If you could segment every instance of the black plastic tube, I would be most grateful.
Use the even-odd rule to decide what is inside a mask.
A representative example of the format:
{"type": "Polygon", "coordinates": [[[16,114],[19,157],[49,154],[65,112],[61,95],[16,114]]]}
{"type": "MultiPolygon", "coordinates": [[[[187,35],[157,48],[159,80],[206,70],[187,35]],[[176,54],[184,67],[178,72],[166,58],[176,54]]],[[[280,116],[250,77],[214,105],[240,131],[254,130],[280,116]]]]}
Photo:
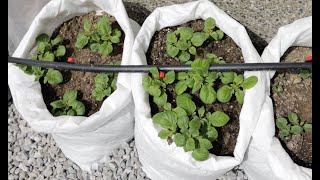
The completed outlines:
{"type": "MultiPolygon", "coordinates": [[[[150,68],[156,66],[159,70],[164,71],[168,71],[172,70],[177,71],[187,71],[191,69],[191,65],[100,65],[78,64],[62,62],[50,62],[34,60],[25,59],[12,57],[8,57],[8,62],[12,63],[43,67],[44,68],[51,68],[63,70],[88,71],[86,72],[127,72],[125,73],[149,72],[150,68]]],[[[302,63],[252,63],[230,64],[217,64],[213,65],[208,69],[211,71],[266,71],[301,70],[312,70],[312,62],[304,62],[302,63]]]]}

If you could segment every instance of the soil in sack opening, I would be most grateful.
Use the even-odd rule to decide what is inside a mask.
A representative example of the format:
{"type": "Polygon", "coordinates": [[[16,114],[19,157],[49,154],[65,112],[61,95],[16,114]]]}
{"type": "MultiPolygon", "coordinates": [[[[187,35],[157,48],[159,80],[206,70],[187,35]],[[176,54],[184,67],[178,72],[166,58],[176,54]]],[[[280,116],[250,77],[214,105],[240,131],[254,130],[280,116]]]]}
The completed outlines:
{"type": "MultiPolygon", "coordinates": [[[[206,105],[199,99],[199,92],[192,96],[197,107],[205,106],[207,112],[224,111],[230,118],[229,122],[224,126],[220,128],[216,128],[219,134],[218,139],[212,143],[213,147],[210,151],[210,153],[221,156],[233,156],[234,151],[239,131],[239,115],[241,110],[241,106],[234,97],[227,103],[221,103],[217,100],[212,104],[206,105]]],[[[155,33],[152,39],[146,54],[148,65],[179,65],[184,63],[176,57],[174,58],[169,57],[166,53],[166,36],[167,32],[173,32],[179,27],[192,27],[194,31],[202,31],[204,24],[204,20],[195,20],[178,26],[165,28],[155,33]]],[[[231,38],[225,34],[222,40],[218,41],[207,40],[201,47],[203,52],[212,53],[222,58],[227,63],[244,63],[244,62],[241,50],[231,38]]],[[[151,96],[149,96],[149,100],[151,108],[151,112],[152,116],[159,112],[163,112],[163,109],[159,109],[157,105],[153,101],[151,96]]],[[[172,107],[176,107],[175,101],[176,95],[174,91],[167,91],[168,98],[168,102],[172,104],[172,107]]],[[[215,87],[220,88],[223,84],[219,80],[215,80],[215,87]]],[[[172,85],[174,87],[176,83],[175,81],[172,85]]],[[[191,94],[191,90],[186,92],[191,94]]]]}
{"type": "MultiPolygon", "coordinates": [[[[96,12],[91,12],[87,14],[82,16],[77,16],[65,22],[58,27],[54,32],[52,36],[53,38],[59,35],[63,38],[63,45],[65,45],[67,50],[65,56],[60,60],[66,62],[68,57],[72,57],[75,59],[75,63],[84,64],[98,64],[102,65],[105,64],[114,63],[121,60],[122,56],[124,40],[124,33],[114,17],[102,12],[102,16],[101,15],[96,15],[96,12]],[[112,44],[113,50],[111,54],[103,57],[100,53],[93,52],[87,46],[82,49],[76,48],[75,45],[77,38],[78,32],[84,32],[84,23],[87,18],[91,23],[91,31],[94,27],[94,24],[103,16],[108,17],[111,24],[112,28],[116,28],[121,31],[120,43],[116,44],[112,44]]],[[[63,82],[57,85],[43,84],[42,80],[41,83],[43,97],[49,111],[53,108],[49,104],[54,101],[62,98],[64,93],[68,90],[74,89],[78,91],[78,97],[77,99],[84,103],[86,110],[85,116],[89,116],[98,111],[102,105],[103,101],[96,101],[92,94],[92,90],[93,90],[97,73],[77,71],[61,71],[63,78],[63,82]]]]}
{"type": "MultiPolygon", "coordinates": [[[[312,123],[312,77],[305,77],[296,71],[290,71],[286,72],[277,72],[272,80],[272,98],[274,103],[275,115],[275,120],[280,117],[284,117],[288,119],[287,117],[289,112],[293,112],[297,114],[300,120],[307,123],[312,123]]],[[[295,163],[308,168],[312,168],[312,131],[307,131],[297,135],[290,135],[282,139],[280,137],[280,130],[276,126],[276,135],[279,139],[285,149],[295,163]]],[[[303,62],[306,57],[312,55],[312,48],[302,47],[290,47],[286,52],[281,58],[281,62],[303,62]]]]}

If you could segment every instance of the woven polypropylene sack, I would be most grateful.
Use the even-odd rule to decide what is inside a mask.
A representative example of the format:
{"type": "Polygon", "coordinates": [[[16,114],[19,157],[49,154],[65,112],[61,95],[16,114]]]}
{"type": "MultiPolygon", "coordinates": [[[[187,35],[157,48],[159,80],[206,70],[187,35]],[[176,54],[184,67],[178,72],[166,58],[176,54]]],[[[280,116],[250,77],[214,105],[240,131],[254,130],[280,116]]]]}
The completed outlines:
{"type": "MultiPolygon", "coordinates": [[[[196,161],[191,157],[191,152],[184,152],[183,148],[178,147],[174,144],[168,145],[167,141],[159,138],[158,134],[161,129],[158,125],[154,125],[151,117],[149,100],[149,96],[142,86],[142,81],[144,74],[134,74],[132,77],[132,90],[135,103],[135,141],[139,156],[139,158],[148,177],[154,180],[181,180],[212,179],[217,178],[241,163],[260,114],[266,95],[266,72],[252,72],[244,72],[245,78],[253,75],[257,76],[258,80],[257,84],[250,90],[246,90],[244,101],[239,118],[240,124],[240,129],[233,156],[218,156],[210,154],[208,160],[202,162],[196,161]]],[[[221,10],[212,3],[206,0],[158,8],[146,19],[137,36],[133,47],[132,58],[134,64],[141,65],[147,64],[146,57],[146,52],[153,36],[155,32],[167,27],[180,25],[189,21],[211,17],[215,19],[217,26],[226,34],[231,37],[234,41],[241,49],[245,63],[260,63],[262,60],[253,45],[244,27],[221,10]]]]}
{"type": "MultiPolygon", "coordinates": [[[[134,122],[134,105],[131,90],[130,75],[121,73],[118,75],[117,88],[108,98],[104,100],[100,110],[88,117],[78,116],[64,116],[54,117],[47,109],[42,96],[40,83],[34,80],[34,76],[27,75],[14,64],[8,63],[8,81],[14,104],[18,111],[33,129],[38,132],[49,133],[53,136],[57,144],[65,155],[77,164],[84,170],[90,171],[92,167],[97,167],[98,162],[102,162],[106,160],[106,156],[111,153],[113,149],[119,146],[123,143],[133,138],[134,122]]],[[[54,30],[62,23],[74,17],[86,14],[93,11],[100,12],[105,12],[115,17],[125,35],[121,64],[126,65],[130,63],[132,48],[135,36],[133,33],[138,31],[140,27],[133,21],[129,19],[126,11],[122,2],[118,0],[52,0],[38,13],[13,55],[13,57],[23,58],[27,58],[30,52],[35,46],[35,39],[39,34],[44,33],[51,35],[54,30]]]]}
{"type": "MultiPolygon", "coordinates": [[[[295,164],[288,154],[282,146],[279,140],[275,135],[275,128],[273,106],[270,97],[268,97],[265,104],[256,128],[253,134],[246,156],[242,165],[248,177],[255,180],[268,180],[272,179],[277,180],[308,180],[312,179],[312,169],[303,167],[295,164]]],[[[312,16],[297,20],[291,24],[279,28],[277,35],[273,38],[262,54],[262,58],[264,62],[280,62],[280,59],[290,46],[296,46],[312,47],[312,16]]],[[[274,76],[275,72],[271,71],[268,75],[269,80],[274,76]]],[[[268,83],[268,87],[270,87],[270,80],[268,83]]],[[[270,88],[268,90],[268,94],[270,94],[270,88]]]]}

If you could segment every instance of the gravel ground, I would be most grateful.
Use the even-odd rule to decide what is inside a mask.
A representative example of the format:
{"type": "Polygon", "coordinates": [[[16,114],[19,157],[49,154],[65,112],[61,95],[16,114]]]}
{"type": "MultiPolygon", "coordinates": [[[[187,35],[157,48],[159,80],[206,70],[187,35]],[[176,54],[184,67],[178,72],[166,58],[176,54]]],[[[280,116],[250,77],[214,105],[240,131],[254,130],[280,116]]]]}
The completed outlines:
{"type": "MultiPolygon", "coordinates": [[[[142,170],[134,144],[134,140],[124,145],[119,149],[115,149],[113,155],[109,156],[111,160],[109,164],[101,164],[98,169],[91,175],[83,171],[63,154],[50,135],[41,133],[34,132],[27,123],[16,110],[13,104],[9,102],[8,105],[8,179],[48,179],[52,180],[57,179],[104,179],[108,180],[115,179],[129,180],[138,179],[149,179],[142,170]]],[[[290,23],[297,19],[312,15],[311,7],[313,1],[309,0],[294,0],[290,1],[278,0],[261,1],[245,0],[236,0],[232,1],[224,0],[212,0],[216,5],[247,28],[248,33],[259,53],[262,53],[262,51],[267,44],[275,35],[279,27],[290,23]]],[[[145,18],[157,7],[179,3],[189,2],[192,0],[155,0],[151,1],[147,0],[123,0],[128,12],[129,17],[135,20],[141,25],[145,18]]],[[[247,179],[243,170],[237,167],[224,175],[220,180],[242,180],[247,179]]]]}

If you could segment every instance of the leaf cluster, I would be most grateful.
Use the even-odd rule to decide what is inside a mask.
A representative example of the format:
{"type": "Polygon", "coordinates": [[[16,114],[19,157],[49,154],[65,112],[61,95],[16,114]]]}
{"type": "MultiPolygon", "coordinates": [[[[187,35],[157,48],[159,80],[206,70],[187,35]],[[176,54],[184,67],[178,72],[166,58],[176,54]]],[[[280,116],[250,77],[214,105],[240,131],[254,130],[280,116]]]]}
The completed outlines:
{"type": "Polygon", "coordinates": [[[112,44],[116,44],[120,43],[120,39],[122,34],[120,30],[116,28],[112,28],[111,24],[109,20],[106,16],[102,16],[93,28],[91,22],[87,19],[84,23],[84,32],[79,32],[77,36],[76,44],[75,45],[76,47],[81,49],[88,45],[90,48],[92,52],[97,52],[105,56],[112,54],[113,48],[112,44]]]}
{"type": "Polygon", "coordinates": [[[50,104],[53,108],[52,110],[52,114],[55,116],[67,115],[74,116],[81,116],[85,114],[85,107],[83,103],[77,100],[77,91],[75,90],[69,90],[64,94],[62,99],[51,102],[50,104]]]}

